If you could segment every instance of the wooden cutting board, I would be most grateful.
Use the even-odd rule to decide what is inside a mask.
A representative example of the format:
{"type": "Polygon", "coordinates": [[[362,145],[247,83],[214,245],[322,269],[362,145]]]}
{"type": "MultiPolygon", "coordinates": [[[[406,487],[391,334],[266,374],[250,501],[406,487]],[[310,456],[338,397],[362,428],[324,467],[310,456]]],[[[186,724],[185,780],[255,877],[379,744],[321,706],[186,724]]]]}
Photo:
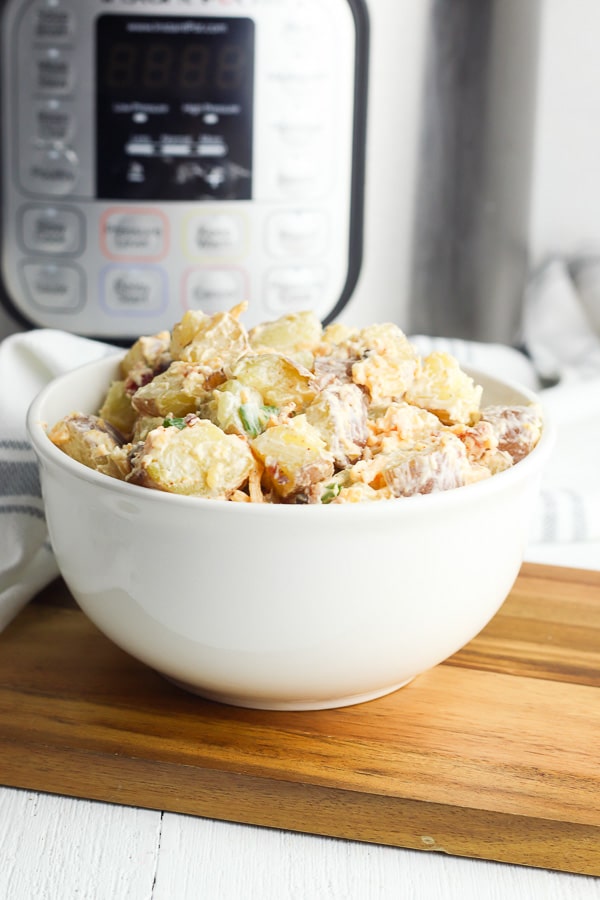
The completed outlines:
{"type": "Polygon", "coordinates": [[[268,712],[226,707],[183,692],[112,645],[73,605],[62,582],[56,582],[0,635],[0,783],[9,786],[312,833],[582,873],[600,875],[600,572],[525,564],[508,600],[489,626],[461,652],[392,695],[357,706],[317,712],[268,712]]]}

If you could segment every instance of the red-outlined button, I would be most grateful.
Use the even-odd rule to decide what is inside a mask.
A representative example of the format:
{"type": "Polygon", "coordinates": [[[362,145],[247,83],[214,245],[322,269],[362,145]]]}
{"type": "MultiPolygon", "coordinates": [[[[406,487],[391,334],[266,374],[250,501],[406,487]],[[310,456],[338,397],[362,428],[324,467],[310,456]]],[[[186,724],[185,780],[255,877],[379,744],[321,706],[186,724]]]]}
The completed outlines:
{"type": "Polygon", "coordinates": [[[129,262],[155,262],[165,258],[169,248],[169,221],[167,216],[158,208],[111,207],[103,213],[100,220],[100,244],[103,255],[109,260],[129,262]]]}
{"type": "Polygon", "coordinates": [[[186,270],[182,282],[182,305],[185,310],[192,309],[197,309],[210,314],[228,310],[239,303],[248,299],[248,274],[246,270],[240,267],[223,265],[225,266],[202,266],[192,267],[186,270]]]}

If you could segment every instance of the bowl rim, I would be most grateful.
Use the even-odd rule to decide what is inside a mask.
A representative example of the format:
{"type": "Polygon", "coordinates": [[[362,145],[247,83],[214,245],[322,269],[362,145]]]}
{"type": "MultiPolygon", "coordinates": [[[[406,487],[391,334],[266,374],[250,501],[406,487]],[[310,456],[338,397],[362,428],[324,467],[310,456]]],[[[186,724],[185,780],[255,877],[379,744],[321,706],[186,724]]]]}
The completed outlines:
{"type": "Polygon", "coordinates": [[[74,479],[140,502],[174,505],[182,504],[185,509],[228,510],[226,514],[259,516],[266,515],[298,516],[299,508],[305,511],[299,514],[306,517],[318,516],[399,516],[399,510],[410,511],[449,506],[479,497],[483,501],[485,497],[502,491],[512,483],[517,483],[540,471],[551,452],[556,439],[555,426],[540,396],[517,381],[501,378],[483,369],[461,364],[462,369],[478,383],[487,382],[517,393],[541,409],[543,424],[539,442],[529,454],[512,467],[482,480],[448,490],[378,501],[337,504],[298,504],[238,503],[166,492],[126,482],[96,471],[73,459],[53,444],[47,437],[48,422],[42,418],[42,409],[51,395],[66,383],[82,376],[87,372],[106,369],[107,374],[114,370],[127,351],[117,351],[74,368],[54,378],[37,393],[26,411],[26,431],[38,460],[56,466],[74,479]],[[327,512],[316,512],[327,505],[327,512]]]}

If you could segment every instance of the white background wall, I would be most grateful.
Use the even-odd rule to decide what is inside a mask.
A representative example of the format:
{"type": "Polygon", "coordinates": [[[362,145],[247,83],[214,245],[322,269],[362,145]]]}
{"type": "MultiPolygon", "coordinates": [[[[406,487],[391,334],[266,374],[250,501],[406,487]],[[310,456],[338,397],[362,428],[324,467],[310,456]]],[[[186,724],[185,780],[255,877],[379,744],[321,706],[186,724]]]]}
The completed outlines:
{"type": "Polygon", "coordinates": [[[534,264],[551,255],[572,256],[600,253],[600,0],[544,0],[543,8],[533,191],[530,226],[532,260],[534,264]]]}

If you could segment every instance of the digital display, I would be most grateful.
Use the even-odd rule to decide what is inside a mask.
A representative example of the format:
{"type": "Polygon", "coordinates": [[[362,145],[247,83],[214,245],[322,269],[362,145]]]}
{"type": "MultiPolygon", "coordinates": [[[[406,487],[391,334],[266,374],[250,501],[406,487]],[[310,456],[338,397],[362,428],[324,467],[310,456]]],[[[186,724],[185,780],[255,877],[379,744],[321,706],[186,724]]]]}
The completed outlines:
{"type": "Polygon", "coordinates": [[[252,169],[254,22],[249,18],[103,15],[96,22],[96,192],[99,199],[154,200],[250,199],[252,195],[252,169]]]}

